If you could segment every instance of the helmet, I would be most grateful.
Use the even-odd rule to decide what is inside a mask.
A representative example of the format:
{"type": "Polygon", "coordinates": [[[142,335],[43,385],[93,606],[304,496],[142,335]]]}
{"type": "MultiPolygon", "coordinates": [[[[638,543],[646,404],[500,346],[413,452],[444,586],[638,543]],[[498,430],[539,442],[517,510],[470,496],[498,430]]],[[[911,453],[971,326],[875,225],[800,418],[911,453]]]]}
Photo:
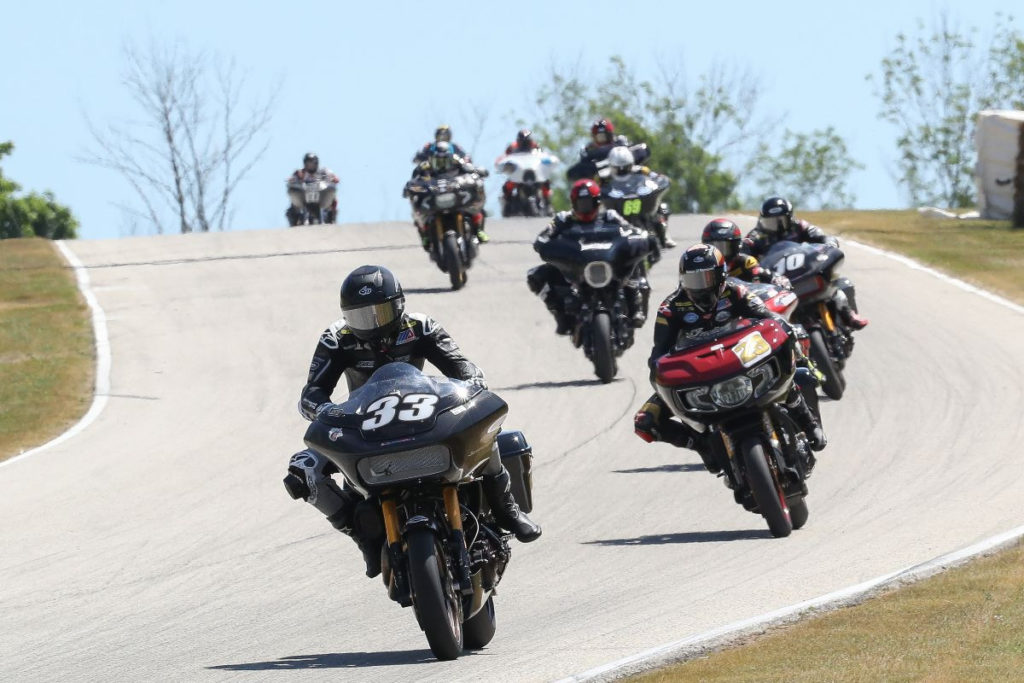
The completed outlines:
{"type": "Polygon", "coordinates": [[[759,223],[767,232],[781,233],[789,227],[793,212],[792,204],[784,198],[775,196],[765,200],[761,208],[759,223]]]}
{"type": "Polygon", "coordinates": [[[613,141],[614,127],[610,121],[602,118],[595,121],[591,127],[591,134],[593,139],[596,144],[601,145],[609,144],[613,141]]]}
{"type": "Polygon", "coordinates": [[[441,124],[435,131],[434,137],[436,142],[445,141],[450,142],[452,138],[452,135],[450,126],[446,124],[441,124]]]}
{"type": "Polygon", "coordinates": [[[726,266],[722,254],[714,246],[707,244],[698,244],[690,247],[681,255],[679,269],[680,287],[697,307],[705,312],[713,311],[725,289],[726,275],[726,266]]]}
{"type": "Polygon", "coordinates": [[[713,246],[720,251],[726,261],[730,260],[738,254],[742,239],[741,230],[735,222],[724,218],[715,218],[704,227],[701,238],[702,243],[713,246]]]}
{"type": "Polygon", "coordinates": [[[343,281],[340,291],[340,304],[348,328],[362,341],[379,341],[395,333],[401,324],[404,311],[405,299],[402,288],[396,277],[385,267],[373,265],[365,265],[354,270],[343,281]]]}
{"type": "Polygon", "coordinates": [[[597,216],[599,205],[600,190],[596,182],[589,179],[582,179],[576,181],[570,191],[570,202],[573,214],[580,221],[589,222],[595,220],[597,216]]]}
{"type": "Polygon", "coordinates": [[[454,156],[449,142],[444,141],[440,141],[432,145],[430,153],[430,164],[433,171],[440,172],[448,171],[453,168],[455,163],[454,156]]]}
{"type": "Polygon", "coordinates": [[[631,172],[634,162],[634,158],[632,153],[628,147],[618,146],[612,149],[607,158],[609,166],[615,170],[618,175],[625,175],[631,172]]]}
{"type": "Polygon", "coordinates": [[[527,129],[522,129],[517,133],[516,142],[516,149],[519,151],[528,151],[536,148],[537,144],[534,139],[531,131],[527,129]]]}
{"type": "Polygon", "coordinates": [[[312,152],[307,152],[303,158],[303,167],[308,172],[316,172],[319,167],[319,160],[317,155],[312,152]]]}

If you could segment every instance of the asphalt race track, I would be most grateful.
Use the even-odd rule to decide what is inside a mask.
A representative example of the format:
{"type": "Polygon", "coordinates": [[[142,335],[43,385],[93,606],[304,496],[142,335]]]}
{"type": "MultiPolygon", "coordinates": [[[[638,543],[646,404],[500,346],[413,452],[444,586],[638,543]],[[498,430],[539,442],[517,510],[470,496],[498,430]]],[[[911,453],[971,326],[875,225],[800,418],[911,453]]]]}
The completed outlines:
{"type": "MultiPolygon", "coordinates": [[[[109,401],[99,418],[80,435],[0,470],[0,680],[537,681],[561,678],[652,647],[815,597],[942,554],[1021,524],[1024,381],[1024,316],[868,250],[849,246],[846,272],[857,283],[860,310],[872,320],[847,367],[848,389],[841,403],[821,402],[830,444],[809,482],[810,521],[787,539],[772,539],[762,519],[737,506],[722,482],[704,472],[695,453],[642,442],[632,432],[632,414],[650,393],[646,367],[654,316],[639,333],[640,341],[621,358],[618,380],[601,386],[582,353],[554,333],[554,321],[525,284],[525,271],[537,262],[531,243],[543,220],[496,220],[465,290],[455,293],[417,244],[410,224],[371,224],[71,242],[107,315],[113,358],[109,401]],[[496,601],[499,629],[490,647],[445,664],[434,661],[412,613],[389,601],[379,580],[367,580],[354,542],[335,532],[312,507],[288,498],[280,481],[306,426],[294,408],[316,340],[338,316],[338,285],[350,269],[365,263],[382,263],[396,271],[407,291],[409,310],[430,313],[446,327],[511,408],[506,426],[524,430],[536,453],[535,498],[544,536],[532,545],[518,545],[496,601]]],[[[652,278],[657,302],[675,286],[678,248],[654,268],[652,278]]],[[[696,239],[707,217],[673,217],[672,232],[682,247],[696,239]]]]}

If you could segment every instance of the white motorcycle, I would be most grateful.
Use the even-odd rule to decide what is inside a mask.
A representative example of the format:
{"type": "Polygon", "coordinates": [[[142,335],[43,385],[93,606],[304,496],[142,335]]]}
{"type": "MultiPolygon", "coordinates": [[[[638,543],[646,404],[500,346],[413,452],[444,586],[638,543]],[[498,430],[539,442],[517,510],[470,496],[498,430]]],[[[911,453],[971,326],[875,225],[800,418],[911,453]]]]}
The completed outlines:
{"type": "Polygon", "coordinates": [[[546,151],[536,149],[529,152],[517,152],[503,155],[496,160],[495,168],[506,177],[501,198],[502,216],[548,216],[553,213],[544,189],[549,190],[552,176],[560,161],[558,157],[546,151]]]}
{"type": "Polygon", "coordinates": [[[309,224],[336,223],[336,211],[335,202],[337,186],[327,175],[319,175],[301,180],[292,177],[287,180],[287,190],[291,205],[285,213],[290,226],[309,224]]]}

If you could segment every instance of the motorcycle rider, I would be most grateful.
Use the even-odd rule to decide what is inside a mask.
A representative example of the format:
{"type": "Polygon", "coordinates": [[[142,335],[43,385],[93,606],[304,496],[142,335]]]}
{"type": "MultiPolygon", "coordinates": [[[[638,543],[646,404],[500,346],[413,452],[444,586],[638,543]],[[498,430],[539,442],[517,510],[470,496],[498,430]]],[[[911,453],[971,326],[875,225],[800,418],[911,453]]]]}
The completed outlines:
{"type": "MultiPolygon", "coordinates": [[[[412,179],[429,180],[436,177],[443,177],[454,178],[461,175],[476,173],[482,178],[489,176],[489,171],[474,165],[454,152],[449,142],[442,140],[432,145],[428,159],[422,162],[415,167],[412,174],[412,179]]],[[[484,230],[486,214],[482,208],[473,215],[471,221],[473,231],[480,243],[485,243],[489,241],[489,237],[484,230]]],[[[426,226],[422,226],[417,221],[416,226],[419,232],[424,249],[429,249],[429,244],[426,232],[426,226]]],[[[408,195],[403,191],[403,197],[408,195]]]]}
{"type": "MultiPolygon", "coordinates": [[[[522,129],[517,132],[516,140],[506,147],[505,154],[529,152],[541,149],[535,139],[532,132],[528,129],[522,129]]],[[[506,207],[511,203],[512,195],[515,189],[515,183],[509,180],[504,183],[502,189],[506,207]]],[[[541,193],[545,204],[550,207],[550,198],[551,190],[549,182],[545,181],[541,185],[541,193]]]]}
{"type": "MultiPolygon", "coordinates": [[[[651,178],[656,178],[660,175],[652,171],[647,167],[635,163],[634,155],[627,146],[617,146],[612,148],[606,157],[611,176],[599,176],[603,185],[613,177],[625,177],[638,173],[651,178]]],[[[668,204],[663,202],[658,206],[655,232],[661,247],[667,249],[675,248],[676,244],[667,231],[667,222],[669,214],[668,204]]]]}
{"type": "MultiPolygon", "coordinates": [[[[327,168],[320,169],[318,155],[313,152],[308,152],[304,155],[302,168],[296,170],[289,178],[289,182],[301,183],[309,179],[326,181],[337,185],[340,181],[339,177],[327,168]]],[[[301,220],[301,210],[290,205],[286,212],[289,223],[293,224],[301,220]]],[[[325,223],[335,223],[337,212],[337,199],[335,199],[325,217],[325,223]]]]}
{"type": "MultiPolygon", "coordinates": [[[[456,343],[436,321],[425,315],[405,312],[405,297],[400,283],[389,269],[375,265],[366,265],[353,270],[343,281],[339,292],[343,317],[333,323],[322,333],[313,355],[306,383],[301,392],[299,411],[308,420],[313,421],[319,412],[331,406],[331,397],[341,376],[345,375],[350,392],[363,385],[375,370],[389,362],[407,362],[421,369],[428,360],[448,377],[465,380],[486,388],[483,372],[463,355],[456,343]]],[[[319,510],[335,528],[354,539],[364,556],[367,577],[380,574],[383,529],[373,507],[359,504],[364,500],[355,490],[339,487],[331,476],[339,471],[332,462],[311,448],[292,455],[284,483],[293,500],[302,498],[319,510]]],[[[542,530],[520,510],[510,491],[510,477],[496,451],[482,473],[484,493],[499,524],[522,542],[537,540],[542,530]]]]}
{"type": "MultiPolygon", "coordinates": [[[[791,325],[782,317],[768,310],[761,301],[739,282],[727,280],[725,259],[715,246],[701,243],[691,246],[681,255],[679,269],[679,287],[662,302],[656,319],[653,348],[648,362],[653,380],[657,360],[670,351],[680,337],[689,333],[697,333],[735,318],[775,319],[792,338],[794,333],[791,325]]],[[[655,392],[634,416],[634,426],[636,435],[647,442],[664,441],[679,447],[695,449],[701,457],[707,470],[713,474],[720,474],[725,463],[718,462],[709,442],[710,435],[675,419],[671,409],[655,392]]],[[[789,413],[805,434],[813,451],[821,451],[828,443],[820,424],[806,403],[800,389],[795,384],[784,401],[789,413]]],[[[737,484],[726,478],[731,486],[737,484]]]]}
{"type": "MultiPolygon", "coordinates": [[[[574,184],[570,191],[571,211],[562,211],[555,215],[552,221],[540,234],[534,244],[535,251],[541,251],[538,247],[574,227],[579,226],[585,230],[607,225],[615,226],[637,237],[644,235],[644,231],[631,225],[614,210],[600,210],[600,189],[595,181],[582,178],[574,184]]],[[[531,291],[541,297],[556,321],[556,334],[567,335],[575,328],[576,318],[568,311],[576,309],[573,287],[557,267],[547,262],[528,271],[527,282],[531,291]]],[[[641,276],[635,283],[629,281],[623,288],[629,314],[636,329],[645,323],[650,291],[650,286],[645,276],[641,276]]],[[[643,246],[657,252],[656,237],[648,236],[648,243],[643,246]]]]}
{"type": "Polygon", "coordinates": [[[749,254],[741,252],[743,237],[739,226],[732,220],[725,218],[715,218],[706,225],[702,231],[701,242],[715,247],[721,252],[725,260],[728,275],[748,282],[772,284],[781,289],[791,289],[791,284],[785,276],[776,274],[759,262],[757,258],[749,254]]]}
{"type": "MultiPolygon", "coordinates": [[[[793,206],[786,198],[774,196],[764,200],[761,208],[758,225],[745,237],[742,250],[756,257],[762,256],[768,252],[772,245],[780,241],[818,243],[838,247],[838,240],[833,236],[827,235],[821,228],[801,219],[793,219],[793,206]]],[[[854,295],[852,286],[846,291],[838,288],[835,299],[837,310],[846,325],[853,330],[861,330],[869,324],[869,320],[857,314],[852,308],[848,297],[854,295]]]]}
{"type": "Polygon", "coordinates": [[[629,147],[635,150],[634,157],[636,162],[642,162],[648,158],[649,152],[646,144],[632,145],[625,135],[615,135],[613,122],[605,118],[600,118],[593,123],[590,130],[592,140],[581,150],[579,160],[567,170],[568,180],[574,181],[582,178],[593,177],[597,171],[597,163],[606,159],[613,148],[620,147],[629,147]]]}
{"type": "Polygon", "coordinates": [[[418,164],[428,160],[431,153],[431,149],[436,143],[444,141],[450,144],[454,154],[467,161],[471,160],[469,154],[459,145],[452,141],[451,127],[446,124],[442,124],[435,130],[433,142],[428,142],[414,155],[413,162],[418,164]]]}

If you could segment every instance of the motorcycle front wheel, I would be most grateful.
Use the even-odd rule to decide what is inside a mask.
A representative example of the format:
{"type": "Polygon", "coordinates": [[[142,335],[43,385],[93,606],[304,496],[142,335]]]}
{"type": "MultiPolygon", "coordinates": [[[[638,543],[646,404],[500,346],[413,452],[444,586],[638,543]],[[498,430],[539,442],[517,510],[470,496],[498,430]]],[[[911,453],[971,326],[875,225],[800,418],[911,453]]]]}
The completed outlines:
{"type": "Polygon", "coordinates": [[[768,457],[761,438],[753,437],[744,441],[741,448],[743,457],[747,481],[760,513],[765,519],[771,532],[774,537],[786,537],[792,532],[793,524],[790,511],[785,496],[776,480],[768,463],[768,457]]]}
{"type": "Polygon", "coordinates": [[[466,281],[466,275],[456,235],[454,232],[450,232],[445,235],[443,245],[446,269],[449,275],[450,282],[453,290],[457,290],[462,288],[466,281]]]}
{"type": "Polygon", "coordinates": [[[592,358],[596,373],[602,383],[610,383],[617,372],[616,364],[612,344],[611,321],[609,312],[601,311],[594,315],[591,326],[592,358]]]}
{"type": "Polygon", "coordinates": [[[841,400],[845,389],[845,380],[841,371],[830,356],[822,331],[818,329],[813,329],[809,331],[810,345],[810,357],[817,367],[825,376],[822,386],[825,395],[834,400],[841,400]]]}
{"type": "Polygon", "coordinates": [[[431,650],[439,660],[453,660],[459,657],[463,649],[462,608],[460,595],[456,591],[448,568],[443,549],[434,532],[428,528],[418,528],[410,530],[407,537],[409,571],[415,612],[420,626],[424,632],[431,650]]]}

